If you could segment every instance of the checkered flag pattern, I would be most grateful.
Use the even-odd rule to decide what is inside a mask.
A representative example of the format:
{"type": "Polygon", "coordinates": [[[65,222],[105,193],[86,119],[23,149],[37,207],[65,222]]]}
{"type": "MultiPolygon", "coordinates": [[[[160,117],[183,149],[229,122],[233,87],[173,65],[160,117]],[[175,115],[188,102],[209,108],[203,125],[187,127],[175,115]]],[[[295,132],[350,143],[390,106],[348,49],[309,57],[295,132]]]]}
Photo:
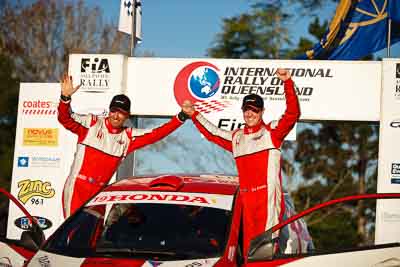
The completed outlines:
{"type": "Polygon", "coordinates": [[[232,104],[228,101],[224,101],[212,100],[210,101],[199,101],[194,104],[196,110],[202,113],[207,113],[218,112],[222,111],[226,108],[230,106],[232,104]]]}
{"type": "Polygon", "coordinates": [[[127,12],[128,17],[129,16],[132,16],[133,12],[133,5],[132,0],[124,0],[124,6],[127,12]]]}

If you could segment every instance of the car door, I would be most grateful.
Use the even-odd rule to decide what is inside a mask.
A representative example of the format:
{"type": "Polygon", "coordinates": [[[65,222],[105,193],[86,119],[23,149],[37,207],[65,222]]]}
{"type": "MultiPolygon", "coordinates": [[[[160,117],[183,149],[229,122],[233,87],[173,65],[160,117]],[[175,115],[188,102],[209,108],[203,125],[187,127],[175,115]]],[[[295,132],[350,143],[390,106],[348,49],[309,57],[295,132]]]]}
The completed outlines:
{"type": "Polygon", "coordinates": [[[37,223],[35,218],[32,217],[19,201],[8,192],[2,188],[0,188],[0,204],[1,202],[0,211],[0,266],[23,266],[26,260],[32,257],[44,240],[44,236],[43,232],[37,223]],[[20,237],[16,239],[12,238],[7,238],[7,234],[6,232],[7,226],[8,208],[11,203],[15,204],[25,216],[26,228],[22,233],[20,237]]]}
{"type": "Polygon", "coordinates": [[[359,195],[341,198],[317,205],[298,214],[293,216],[252,240],[249,256],[249,262],[245,266],[255,267],[264,266],[286,266],[290,267],[301,266],[345,266],[360,267],[369,266],[373,267],[388,266],[400,266],[400,242],[387,243],[374,245],[374,232],[376,200],[392,198],[400,203],[400,193],[388,194],[373,194],[359,195]],[[360,236],[358,224],[361,222],[355,214],[360,211],[359,206],[363,207],[362,214],[364,214],[366,234],[360,236]],[[303,230],[308,230],[312,238],[312,243],[304,239],[303,230]],[[273,231],[279,233],[278,238],[271,240],[273,231]],[[307,222],[307,228],[299,223],[300,218],[307,222]],[[362,200],[362,205],[357,204],[362,200]]]}

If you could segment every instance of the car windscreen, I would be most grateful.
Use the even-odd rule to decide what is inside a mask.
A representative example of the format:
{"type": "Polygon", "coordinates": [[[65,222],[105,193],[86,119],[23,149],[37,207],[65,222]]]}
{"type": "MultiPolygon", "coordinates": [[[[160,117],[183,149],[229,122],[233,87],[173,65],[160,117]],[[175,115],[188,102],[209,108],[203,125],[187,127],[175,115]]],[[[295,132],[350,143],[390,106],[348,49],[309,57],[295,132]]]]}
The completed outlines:
{"type": "Polygon", "coordinates": [[[228,239],[231,219],[231,208],[225,209],[208,206],[200,206],[182,201],[182,203],[169,204],[161,203],[111,203],[86,207],[77,213],[54,234],[43,249],[47,251],[74,257],[118,257],[141,258],[157,260],[172,260],[217,257],[222,255],[228,239]]]}

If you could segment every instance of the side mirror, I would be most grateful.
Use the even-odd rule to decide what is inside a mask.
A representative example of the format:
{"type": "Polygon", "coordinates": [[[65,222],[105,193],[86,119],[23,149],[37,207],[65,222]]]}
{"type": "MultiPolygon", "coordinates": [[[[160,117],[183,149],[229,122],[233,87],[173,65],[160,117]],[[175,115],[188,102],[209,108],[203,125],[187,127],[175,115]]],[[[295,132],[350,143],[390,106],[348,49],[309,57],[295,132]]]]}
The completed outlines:
{"type": "Polygon", "coordinates": [[[248,255],[248,260],[249,262],[267,260],[271,260],[273,256],[274,252],[274,247],[272,239],[272,235],[271,230],[267,230],[269,231],[263,233],[252,240],[251,239],[248,255]]]}
{"type": "Polygon", "coordinates": [[[32,251],[37,251],[41,245],[42,245],[45,240],[45,236],[42,230],[37,224],[33,224],[31,229],[30,229],[21,233],[21,245],[32,251]]]}

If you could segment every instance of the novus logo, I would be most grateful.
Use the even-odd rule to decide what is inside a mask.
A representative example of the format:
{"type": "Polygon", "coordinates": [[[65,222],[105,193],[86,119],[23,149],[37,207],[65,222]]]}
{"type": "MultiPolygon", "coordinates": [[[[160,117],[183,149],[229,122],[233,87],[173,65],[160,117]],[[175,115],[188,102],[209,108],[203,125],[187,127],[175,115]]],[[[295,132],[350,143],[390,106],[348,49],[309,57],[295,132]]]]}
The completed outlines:
{"type": "Polygon", "coordinates": [[[55,191],[52,187],[50,182],[44,182],[40,180],[31,181],[30,179],[26,179],[19,182],[18,183],[18,188],[20,188],[19,192],[18,193],[18,199],[24,204],[31,198],[36,196],[46,198],[51,198],[55,195],[55,191]]]}

